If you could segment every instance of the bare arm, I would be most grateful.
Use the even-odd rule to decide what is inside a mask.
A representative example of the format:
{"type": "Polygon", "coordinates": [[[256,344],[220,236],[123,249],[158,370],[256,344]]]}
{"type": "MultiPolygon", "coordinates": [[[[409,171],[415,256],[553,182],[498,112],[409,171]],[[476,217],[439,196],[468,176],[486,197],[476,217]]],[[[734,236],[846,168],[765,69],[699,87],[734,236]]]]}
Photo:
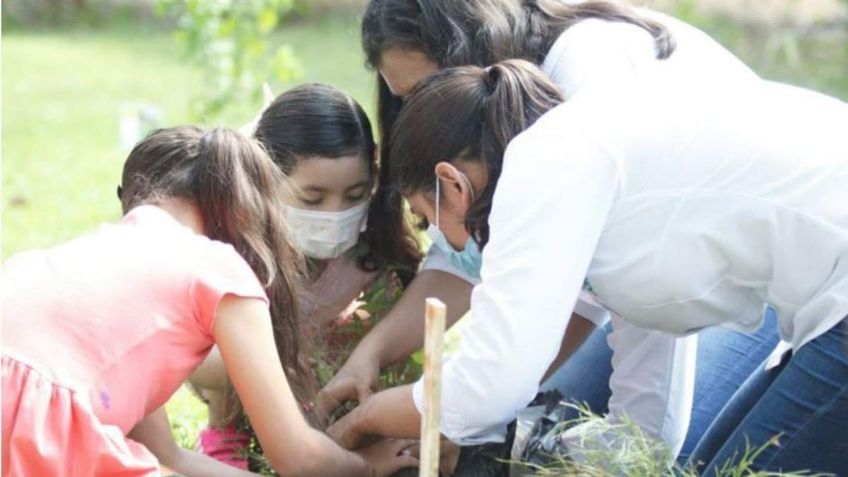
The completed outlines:
{"type": "Polygon", "coordinates": [[[377,358],[381,367],[389,366],[405,359],[423,346],[424,300],[429,297],[436,297],[446,304],[447,309],[446,324],[448,328],[458,321],[470,308],[470,298],[473,285],[452,274],[437,270],[424,270],[418,274],[389,313],[361,342],[353,353],[367,353],[377,358]]]}
{"type": "Polygon", "coordinates": [[[187,477],[249,477],[258,475],[235,468],[205,455],[180,448],[176,443],[171,432],[167,414],[163,407],[148,416],[131,430],[129,437],[146,446],[161,464],[178,473],[187,477]]]}
{"type": "Polygon", "coordinates": [[[423,346],[424,299],[428,297],[437,297],[447,305],[446,325],[450,327],[466,313],[470,306],[470,297],[473,286],[461,278],[446,272],[435,270],[425,270],[418,274],[389,313],[359,343],[343,367],[318,396],[318,408],[329,414],[344,401],[356,399],[362,402],[376,390],[380,369],[403,360],[423,346]]]}
{"type": "Polygon", "coordinates": [[[196,387],[200,389],[209,389],[217,391],[221,391],[225,390],[228,381],[225,366],[219,350],[217,346],[213,346],[206,358],[195,370],[189,377],[189,382],[196,387]]]}
{"type": "Polygon", "coordinates": [[[566,329],[558,354],[547,370],[541,382],[543,382],[550,378],[562,365],[585,341],[595,328],[595,325],[590,321],[577,314],[573,314],[566,329]]]}
{"type": "Polygon", "coordinates": [[[273,337],[271,319],[266,304],[259,300],[230,297],[221,300],[213,332],[229,375],[262,446],[266,457],[276,471],[283,475],[358,476],[385,475],[402,467],[414,465],[414,459],[397,455],[399,450],[388,446],[383,453],[367,462],[360,455],[345,451],[325,435],[310,427],[303,417],[286,378],[277,354],[273,337]]]}

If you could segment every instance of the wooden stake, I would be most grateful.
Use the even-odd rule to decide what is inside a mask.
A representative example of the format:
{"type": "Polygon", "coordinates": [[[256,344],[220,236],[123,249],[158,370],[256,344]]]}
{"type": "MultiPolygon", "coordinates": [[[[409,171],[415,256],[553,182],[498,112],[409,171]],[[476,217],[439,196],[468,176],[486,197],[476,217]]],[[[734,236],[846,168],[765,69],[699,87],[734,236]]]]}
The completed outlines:
{"type": "Polygon", "coordinates": [[[425,302],[425,324],[424,373],[423,392],[424,406],[421,423],[421,445],[419,477],[438,477],[440,453],[440,444],[441,376],[446,307],[441,301],[435,298],[427,298],[425,302]]]}

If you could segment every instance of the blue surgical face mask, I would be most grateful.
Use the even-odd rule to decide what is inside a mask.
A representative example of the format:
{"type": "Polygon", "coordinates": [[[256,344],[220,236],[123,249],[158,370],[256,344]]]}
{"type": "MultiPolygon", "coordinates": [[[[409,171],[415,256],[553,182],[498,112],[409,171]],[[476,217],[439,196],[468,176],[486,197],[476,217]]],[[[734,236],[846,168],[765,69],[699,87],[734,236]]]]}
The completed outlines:
{"type": "Polygon", "coordinates": [[[437,177],[436,186],[436,215],[436,225],[430,224],[428,228],[427,232],[432,241],[432,245],[437,247],[445,253],[452,265],[469,277],[479,280],[482,263],[482,255],[479,246],[470,236],[462,251],[457,251],[449,242],[439,227],[440,205],[440,181],[437,177]]]}

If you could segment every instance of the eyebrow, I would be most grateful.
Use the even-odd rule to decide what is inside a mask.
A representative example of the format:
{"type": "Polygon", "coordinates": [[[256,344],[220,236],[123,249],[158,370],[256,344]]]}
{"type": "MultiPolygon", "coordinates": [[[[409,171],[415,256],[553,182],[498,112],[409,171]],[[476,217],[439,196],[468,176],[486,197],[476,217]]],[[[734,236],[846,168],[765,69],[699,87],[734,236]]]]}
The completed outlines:
{"type": "Polygon", "coordinates": [[[362,181],[347,188],[346,192],[359,188],[364,188],[369,186],[369,181],[365,180],[367,181],[362,181]]]}
{"type": "MultiPolygon", "coordinates": [[[[300,189],[309,192],[324,192],[328,189],[314,185],[310,185],[300,189]]],[[[355,189],[360,188],[364,188],[369,185],[369,181],[362,181],[345,189],[345,193],[355,189]]]]}

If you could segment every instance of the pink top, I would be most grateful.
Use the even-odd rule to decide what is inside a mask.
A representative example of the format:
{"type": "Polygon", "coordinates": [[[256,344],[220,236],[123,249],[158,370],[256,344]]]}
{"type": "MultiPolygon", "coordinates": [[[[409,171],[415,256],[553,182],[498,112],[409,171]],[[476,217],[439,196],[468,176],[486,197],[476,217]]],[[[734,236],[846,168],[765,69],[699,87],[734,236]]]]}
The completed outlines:
{"type": "Polygon", "coordinates": [[[53,248],[20,254],[5,262],[2,279],[3,411],[3,475],[96,475],[103,457],[122,468],[146,470],[121,475],[146,475],[156,460],[136,444],[115,443],[116,427],[122,437],[150,412],[162,406],[207,354],[213,343],[212,330],[218,303],[226,294],[266,299],[263,288],[249,267],[232,247],[197,234],[177,222],[168,213],[151,205],[133,209],[119,224],[103,225],[98,231],[53,248]],[[82,456],[78,442],[100,438],[90,434],[109,435],[109,442],[88,444],[82,456]],[[85,472],[78,466],[91,463],[92,473],[85,472]]]}

